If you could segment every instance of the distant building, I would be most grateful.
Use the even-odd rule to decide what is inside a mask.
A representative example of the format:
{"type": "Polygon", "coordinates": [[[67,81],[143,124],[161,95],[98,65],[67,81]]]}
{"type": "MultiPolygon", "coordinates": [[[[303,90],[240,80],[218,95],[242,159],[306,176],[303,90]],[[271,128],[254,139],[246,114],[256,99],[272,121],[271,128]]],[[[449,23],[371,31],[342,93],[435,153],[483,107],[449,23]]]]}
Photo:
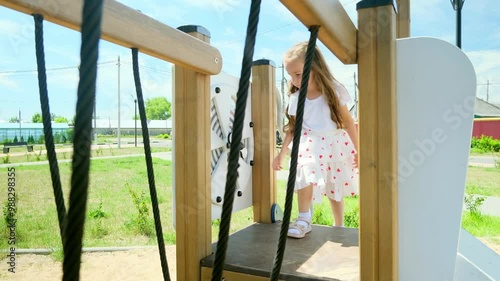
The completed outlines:
{"type": "MultiPolygon", "coordinates": [[[[92,120],[92,126],[98,134],[103,135],[117,135],[118,127],[118,119],[98,119],[96,120],[92,120]]],[[[148,120],[147,124],[149,135],[154,136],[161,134],[170,134],[172,129],[172,119],[166,120],[148,120]]],[[[120,134],[129,135],[135,135],[135,127],[137,124],[137,131],[138,135],[142,135],[142,131],[141,120],[120,120],[120,134]]]]}
{"type": "Polygon", "coordinates": [[[494,139],[500,139],[500,107],[489,103],[481,99],[476,98],[474,113],[474,122],[472,136],[476,137],[487,136],[491,137],[494,139]]]}
{"type": "MultiPolygon", "coordinates": [[[[35,141],[44,135],[43,124],[41,123],[9,123],[5,122],[0,124],[0,141],[10,140],[11,142],[16,136],[19,142],[21,139],[21,135],[25,142],[30,136],[34,138],[35,141]]],[[[57,134],[57,133],[66,135],[68,130],[70,129],[69,125],[65,123],[55,123],[53,122],[51,123],[53,135],[57,134]]]]}
{"type": "Polygon", "coordinates": [[[475,106],[474,111],[474,117],[477,118],[485,118],[500,117],[500,107],[497,106],[493,104],[487,102],[479,98],[476,98],[475,106]]]}

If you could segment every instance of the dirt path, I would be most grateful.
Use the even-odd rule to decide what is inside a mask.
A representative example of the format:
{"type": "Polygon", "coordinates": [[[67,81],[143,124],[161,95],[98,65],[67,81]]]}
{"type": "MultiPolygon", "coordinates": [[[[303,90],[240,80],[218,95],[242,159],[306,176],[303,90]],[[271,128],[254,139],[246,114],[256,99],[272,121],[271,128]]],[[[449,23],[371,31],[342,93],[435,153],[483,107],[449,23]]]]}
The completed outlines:
{"type": "MultiPolygon", "coordinates": [[[[140,280],[157,281],[163,281],[162,271],[157,248],[150,247],[146,249],[114,252],[102,252],[84,253],[82,259],[81,276],[80,280],[85,281],[135,281],[140,280]]],[[[21,281],[30,280],[45,281],[62,280],[62,263],[55,261],[51,256],[45,255],[23,254],[17,256],[16,263],[16,273],[11,273],[7,271],[6,258],[0,262],[0,280],[17,280],[21,281]]],[[[171,280],[176,280],[176,275],[175,246],[167,246],[166,251],[171,280]]],[[[480,239],[496,252],[500,255],[500,245],[489,242],[484,239],[480,239]]]]}
{"type": "MultiPolygon", "coordinates": [[[[80,280],[85,281],[98,281],[102,280],[111,281],[134,281],[141,280],[160,281],[164,280],[161,267],[158,250],[155,248],[150,248],[143,250],[134,250],[123,252],[104,252],[84,253],[82,256],[82,264],[80,274],[80,280]]],[[[0,280],[30,280],[45,281],[62,280],[62,262],[57,262],[50,256],[45,255],[24,254],[16,256],[16,264],[15,273],[7,272],[8,266],[5,259],[1,260],[0,271],[0,280]]],[[[166,251],[168,264],[170,271],[170,276],[172,280],[176,280],[175,246],[167,246],[166,251]]]]}

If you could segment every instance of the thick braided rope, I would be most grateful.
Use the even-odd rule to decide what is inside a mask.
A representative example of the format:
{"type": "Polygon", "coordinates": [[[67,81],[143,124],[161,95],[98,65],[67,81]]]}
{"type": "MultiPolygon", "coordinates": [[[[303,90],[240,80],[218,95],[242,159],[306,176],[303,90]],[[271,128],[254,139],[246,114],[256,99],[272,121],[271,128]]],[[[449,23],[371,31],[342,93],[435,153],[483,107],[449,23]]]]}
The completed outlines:
{"type": "Polygon", "coordinates": [[[259,18],[261,0],[252,0],[251,4],[244,50],[244,55],[242,61],[242,68],[239,83],[235,112],[235,118],[233,124],[233,128],[231,144],[228,160],[228,174],[227,172],[224,200],[222,210],[220,228],[212,276],[212,281],[221,281],[229,236],[229,231],[236,185],[238,174],[240,147],[241,142],[245,111],[247,101],[249,84],[253,59],[254,49],[259,18]]]}
{"type": "Polygon", "coordinates": [[[59,226],[62,243],[64,245],[64,228],[66,215],[66,211],[61,183],[59,170],[52,131],[50,110],[47,86],[47,80],[45,62],[43,34],[43,16],[39,14],[34,14],[35,30],[36,55],[37,59],[38,82],[43,124],[45,142],[51,175],[54,195],[58,217],[59,226]]]}
{"type": "Polygon", "coordinates": [[[300,140],[302,129],[304,107],[312,63],[315,49],[319,26],[310,26],[310,32],[311,32],[306,54],[302,77],[301,85],[299,95],[296,116],[296,121],[294,129],[293,144],[291,154],[291,161],[289,169],[289,173],[285,203],[283,220],[282,222],[277,252],[275,258],[274,266],[270,280],[274,281],[278,280],[285,251],[287,235],[289,226],[292,207],[294,188],[296,179],[297,161],[300,140]]]}
{"type": "Polygon", "coordinates": [[[78,97],[76,109],[76,116],[74,134],[74,149],[72,167],[73,171],[71,181],[71,187],[64,247],[63,277],[63,281],[78,281],[80,268],[82,248],[82,242],[85,218],[89,178],[92,121],[93,106],[95,101],[97,69],[98,49],[101,32],[101,25],[103,0],[85,0],[83,8],[81,29],[82,39],[80,58],[81,56],[80,78],[78,89],[78,97]]]}
{"type": "Polygon", "coordinates": [[[156,189],[155,184],[154,172],[149,139],[149,134],[147,125],[147,121],[141,84],[138,63],[138,48],[132,48],[133,66],[133,70],[135,83],[140,116],[142,131],[145,155],[150,193],[155,225],[157,239],[163,275],[164,280],[170,281],[169,271],[166,256],[159,209],[156,189]]]}

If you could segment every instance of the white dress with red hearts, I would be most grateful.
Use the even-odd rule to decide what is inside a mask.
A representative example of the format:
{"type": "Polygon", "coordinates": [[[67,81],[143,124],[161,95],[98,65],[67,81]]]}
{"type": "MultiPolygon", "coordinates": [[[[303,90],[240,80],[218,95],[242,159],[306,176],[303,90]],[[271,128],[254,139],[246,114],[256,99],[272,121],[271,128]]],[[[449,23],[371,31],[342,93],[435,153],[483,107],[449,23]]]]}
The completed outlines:
{"type": "MultiPolygon", "coordinates": [[[[312,100],[306,99],[304,107],[303,124],[302,128],[297,161],[297,170],[295,186],[296,191],[313,184],[313,201],[321,204],[322,196],[326,196],[339,202],[345,196],[352,196],[358,194],[358,169],[353,167],[354,157],[357,152],[355,147],[346,131],[342,129],[338,129],[335,123],[331,120],[329,107],[323,95],[312,100]]],[[[335,82],[335,90],[341,106],[344,106],[351,100],[346,90],[340,83],[335,82]]],[[[298,98],[298,92],[290,94],[288,115],[295,115],[296,113],[298,98]]],[[[293,141],[289,146],[290,151],[292,149],[293,141]]]]}

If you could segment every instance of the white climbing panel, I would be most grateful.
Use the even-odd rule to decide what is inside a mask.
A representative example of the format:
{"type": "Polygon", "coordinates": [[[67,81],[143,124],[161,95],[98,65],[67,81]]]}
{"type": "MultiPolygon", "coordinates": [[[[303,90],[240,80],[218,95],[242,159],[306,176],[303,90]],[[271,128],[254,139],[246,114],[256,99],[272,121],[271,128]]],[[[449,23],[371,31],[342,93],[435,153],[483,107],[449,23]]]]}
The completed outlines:
{"type": "Polygon", "coordinates": [[[397,51],[398,164],[399,198],[399,280],[411,281],[432,280],[453,280],[457,255],[469,151],[471,138],[476,88],[476,77],[472,64],[464,53],[455,46],[447,42],[432,38],[410,38],[398,40],[396,45],[397,51]]]}
{"type": "MultiPolygon", "coordinates": [[[[211,121],[211,185],[212,219],[220,218],[222,207],[228,167],[227,159],[229,152],[234,116],[239,79],[224,73],[211,77],[211,107],[210,111],[211,121]]],[[[244,122],[239,162],[237,187],[233,207],[233,212],[252,206],[252,182],[251,178],[252,172],[251,162],[253,159],[253,145],[254,147],[253,129],[251,126],[251,93],[249,88],[249,93],[247,101],[245,118],[244,122]]]]}

